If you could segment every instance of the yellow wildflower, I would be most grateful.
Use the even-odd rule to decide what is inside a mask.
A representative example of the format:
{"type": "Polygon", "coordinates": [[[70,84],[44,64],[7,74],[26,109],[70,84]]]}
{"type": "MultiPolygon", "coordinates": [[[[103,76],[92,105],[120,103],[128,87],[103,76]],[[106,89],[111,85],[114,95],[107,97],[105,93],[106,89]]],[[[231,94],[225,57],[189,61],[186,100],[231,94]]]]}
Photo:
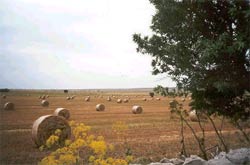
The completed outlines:
{"type": "Polygon", "coordinates": [[[107,147],[105,142],[103,141],[92,141],[89,146],[95,151],[93,152],[100,155],[104,155],[106,153],[107,147]]]}

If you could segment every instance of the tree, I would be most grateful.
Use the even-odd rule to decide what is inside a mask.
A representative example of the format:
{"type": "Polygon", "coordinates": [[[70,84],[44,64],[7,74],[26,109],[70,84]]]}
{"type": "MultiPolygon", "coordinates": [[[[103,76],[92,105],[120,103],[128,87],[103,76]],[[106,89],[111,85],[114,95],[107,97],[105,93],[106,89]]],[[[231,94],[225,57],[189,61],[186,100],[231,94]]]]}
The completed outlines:
{"type": "Polygon", "coordinates": [[[150,97],[154,97],[154,92],[149,92],[149,95],[150,97]]]}
{"type": "Polygon", "coordinates": [[[168,94],[168,88],[165,88],[160,85],[156,85],[158,86],[156,87],[152,90],[156,93],[161,95],[162,96],[167,96],[168,94]]]}
{"type": "Polygon", "coordinates": [[[7,88],[2,88],[4,89],[0,89],[0,92],[9,92],[11,90],[7,88]]]}
{"type": "Polygon", "coordinates": [[[174,81],[176,81],[178,85],[183,86],[192,93],[193,102],[191,104],[192,108],[205,111],[210,115],[214,113],[229,117],[235,121],[239,119],[246,119],[250,116],[250,112],[246,110],[250,105],[250,101],[243,94],[250,90],[250,2],[247,0],[230,0],[226,1],[212,0],[201,1],[195,0],[188,0],[184,1],[180,0],[149,0],[156,8],[156,14],[153,16],[151,28],[154,33],[150,36],[143,36],[140,34],[133,34],[133,40],[138,45],[137,51],[143,54],[148,54],[152,56],[153,75],[164,73],[170,75],[174,81]]]}

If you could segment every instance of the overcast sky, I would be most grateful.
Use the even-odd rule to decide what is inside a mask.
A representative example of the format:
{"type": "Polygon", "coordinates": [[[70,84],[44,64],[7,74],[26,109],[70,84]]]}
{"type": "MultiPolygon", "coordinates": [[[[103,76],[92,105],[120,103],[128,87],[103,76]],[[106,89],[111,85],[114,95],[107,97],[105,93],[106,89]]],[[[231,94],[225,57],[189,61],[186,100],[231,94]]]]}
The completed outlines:
{"type": "Polygon", "coordinates": [[[147,55],[142,55],[136,52],[136,45],[132,40],[133,33],[141,33],[145,35],[152,33],[149,28],[154,10],[153,6],[146,0],[0,0],[0,87],[1,88],[78,88],[84,89],[93,88],[123,88],[154,87],[158,84],[171,87],[176,85],[165,75],[153,76],[151,73],[152,69],[151,64],[151,57],[147,55]]]}

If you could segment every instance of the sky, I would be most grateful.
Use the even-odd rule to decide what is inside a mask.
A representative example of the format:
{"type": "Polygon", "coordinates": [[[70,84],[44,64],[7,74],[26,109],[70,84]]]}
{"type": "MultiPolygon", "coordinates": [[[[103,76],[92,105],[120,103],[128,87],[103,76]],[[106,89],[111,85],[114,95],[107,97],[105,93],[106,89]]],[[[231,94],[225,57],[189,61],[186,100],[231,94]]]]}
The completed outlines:
{"type": "Polygon", "coordinates": [[[144,35],[148,35],[152,34],[150,28],[152,16],[155,12],[152,4],[147,0],[40,0],[0,0],[0,88],[46,89],[61,89],[65,88],[74,89],[125,88],[150,88],[160,85],[172,87],[176,84],[165,74],[156,76],[152,74],[151,62],[152,58],[148,55],[143,55],[136,52],[136,45],[131,38],[134,33],[140,33],[144,35]]]}

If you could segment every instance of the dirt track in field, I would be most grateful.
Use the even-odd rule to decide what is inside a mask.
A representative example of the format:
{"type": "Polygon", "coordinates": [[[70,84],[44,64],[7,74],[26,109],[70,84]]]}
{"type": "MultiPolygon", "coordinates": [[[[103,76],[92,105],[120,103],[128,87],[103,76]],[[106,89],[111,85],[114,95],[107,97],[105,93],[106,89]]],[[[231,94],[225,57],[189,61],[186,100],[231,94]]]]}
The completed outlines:
{"type": "MultiPolygon", "coordinates": [[[[38,95],[24,96],[13,95],[9,96],[5,99],[1,98],[0,107],[2,108],[5,102],[12,101],[15,105],[15,111],[8,111],[0,110],[0,164],[35,164],[45,156],[47,152],[41,152],[36,148],[31,139],[31,130],[33,122],[39,117],[43,115],[52,114],[56,108],[62,107],[70,110],[71,120],[81,122],[92,127],[91,133],[104,136],[107,142],[115,144],[116,151],[115,155],[124,156],[125,150],[129,147],[136,158],[141,159],[146,159],[149,161],[156,161],[164,156],[171,157],[177,156],[180,148],[179,142],[180,140],[180,125],[178,119],[170,119],[169,101],[174,98],[165,97],[161,97],[161,101],[153,100],[146,93],[141,95],[133,94],[129,95],[130,99],[128,103],[116,104],[116,98],[126,98],[124,93],[122,96],[117,96],[110,102],[107,101],[107,94],[102,97],[92,95],[89,102],[83,101],[86,95],[82,94],[77,95],[75,99],[71,100],[66,100],[66,95],[56,95],[50,94],[48,100],[50,104],[49,107],[42,107],[40,104],[41,100],[38,99],[38,95]],[[124,139],[126,138],[126,146],[124,146],[124,141],[117,136],[112,129],[112,125],[118,121],[123,121],[129,126],[124,139]],[[139,105],[143,107],[143,114],[132,114],[132,105],[139,105]],[[99,103],[103,103],[106,107],[104,112],[97,112],[94,107],[99,103]],[[142,100],[143,96],[147,98],[147,102],[142,100]]],[[[237,133],[232,125],[227,122],[224,126],[224,135],[227,139],[227,143],[234,147],[247,144],[241,144],[237,133]]],[[[207,145],[210,147],[217,144],[211,124],[204,123],[207,139],[207,145]]],[[[186,126],[185,132],[188,150],[192,153],[199,151],[190,131],[186,126]]],[[[198,132],[200,131],[197,123],[192,122],[194,129],[198,132]]],[[[183,103],[185,109],[188,109],[189,99],[183,103]]],[[[216,120],[218,126],[220,121],[216,120]]],[[[179,102],[181,98],[176,98],[179,102]]]]}

